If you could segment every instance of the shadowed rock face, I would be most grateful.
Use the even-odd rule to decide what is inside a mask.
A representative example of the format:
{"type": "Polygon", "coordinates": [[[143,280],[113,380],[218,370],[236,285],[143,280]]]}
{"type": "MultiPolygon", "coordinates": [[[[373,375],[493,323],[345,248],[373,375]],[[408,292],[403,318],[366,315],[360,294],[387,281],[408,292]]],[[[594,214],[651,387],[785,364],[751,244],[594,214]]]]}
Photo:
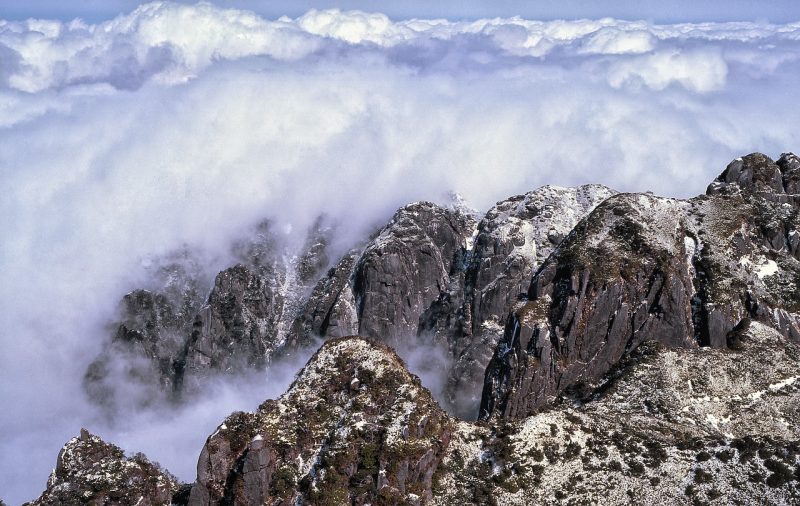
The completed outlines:
{"type": "Polygon", "coordinates": [[[795,283],[800,277],[800,264],[789,244],[798,232],[797,216],[800,199],[785,192],[780,166],[763,155],[755,154],[733,162],[709,188],[709,195],[685,201],[630,194],[609,198],[578,225],[532,279],[527,302],[520,303],[507,322],[504,335],[487,370],[481,409],[483,417],[498,416],[515,418],[527,416],[564,395],[581,395],[591,389],[621,358],[645,340],[655,340],[669,347],[726,346],[729,333],[745,318],[755,318],[775,326],[791,339],[798,339],[798,294],[795,283]]]}
{"type": "Polygon", "coordinates": [[[469,215],[450,211],[429,203],[418,203],[401,208],[390,222],[370,244],[361,256],[355,268],[353,290],[355,294],[360,334],[370,336],[382,336],[382,340],[392,343],[411,339],[417,335],[420,317],[425,310],[449,284],[451,274],[455,273],[463,260],[466,243],[474,227],[474,222],[469,215]]]}
{"type": "Polygon", "coordinates": [[[348,253],[318,281],[305,304],[301,313],[294,321],[287,341],[286,353],[300,345],[312,342],[314,338],[319,336],[340,337],[357,334],[358,330],[358,317],[351,282],[352,271],[359,254],[356,249],[348,253]]]}
{"type": "Polygon", "coordinates": [[[277,333],[284,300],[280,292],[277,276],[272,272],[260,274],[242,265],[237,265],[220,273],[217,277],[207,303],[196,316],[191,335],[186,345],[185,355],[181,365],[191,371],[219,370],[224,371],[249,367],[263,367],[274,351],[278,338],[277,333]]]}
{"type": "Polygon", "coordinates": [[[74,438],[67,442],[58,455],[56,466],[49,479],[47,488],[39,498],[29,504],[33,506],[83,504],[107,504],[151,506],[172,504],[174,494],[179,496],[181,485],[172,475],[162,469],[156,463],[152,463],[143,455],[139,454],[127,459],[121,449],[103,441],[82,428],[80,437],[74,438]]]}
{"type": "Polygon", "coordinates": [[[186,339],[190,335],[195,315],[202,306],[207,280],[196,258],[189,251],[181,251],[167,257],[152,267],[154,282],[148,289],[137,289],[125,295],[119,305],[120,321],[113,327],[111,342],[89,366],[83,382],[90,397],[111,412],[115,411],[118,402],[132,402],[137,405],[149,404],[161,392],[175,393],[180,381],[176,372],[177,362],[184,352],[186,339]],[[119,384],[133,383],[143,387],[144,397],[139,399],[120,399],[119,384]]]}
{"type": "Polygon", "coordinates": [[[390,348],[358,338],[340,338],[327,341],[300,374],[287,393],[276,401],[267,401],[254,413],[233,413],[207,441],[198,461],[198,480],[192,491],[189,504],[289,504],[304,503],[319,504],[418,503],[430,500],[434,473],[448,444],[452,423],[414,376],[408,373],[402,362],[390,348]]]}

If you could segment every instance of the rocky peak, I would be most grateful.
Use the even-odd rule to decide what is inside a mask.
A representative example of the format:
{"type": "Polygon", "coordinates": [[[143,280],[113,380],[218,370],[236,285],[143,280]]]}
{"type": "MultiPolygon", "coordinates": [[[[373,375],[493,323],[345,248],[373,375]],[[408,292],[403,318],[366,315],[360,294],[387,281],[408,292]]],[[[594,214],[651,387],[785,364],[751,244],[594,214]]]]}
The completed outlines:
{"type": "Polygon", "coordinates": [[[420,503],[430,499],[433,474],[447,446],[451,425],[445,414],[392,350],[386,346],[353,337],[331,339],[325,343],[304,368],[288,391],[276,401],[265,402],[256,413],[235,413],[228,418],[207,441],[198,463],[198,480],[192,490],[190,504],[216,504],[220,502],[242,504],[265,504],[325,503],[329,504],[420,503]]]}
{"type": "Polygon", "coordinates": [[[116,446],[105,442],[97,436],[91,434],[82,428],[79,436],[71,439],[66,443],[59,453],[56,466],[48,481],[47,488],[39,498],[32,502],[31,506],[75,504],[108,504],[152,506],[172,504],[174,495],[180,494],[181,484],[168,471],[162,470],[158,464],[151,462],[141,453],[127,459],[122,450],[116,446]]]}
{"type": "Polygon", "coordinates": [[[751,154],[735,159],[726,168],[708,187],[707,194],[727,193],[736,191],[757,192],[772,194],[797,193],[793,191],[786,191],[784,183],[784,167],[791,171],[792,160],[797,160],[796,156],[790,153],[782,155],[781,164],[777,164],[769,157],[761,153],[751,153],[751,154]]]}
{"type": "Polygon", "coordinates": [[[379,337],[388,342],[409,341],[417,335],[420,317],[425,310],[450,284],[450,277],[461,270],[467,240],[472,234],[474,222],[471,216],[426,202],[420,202],[407,205],[399,209],[392,219],[369,244],[355,266],[353,283],[360,334],[379,337]]]}
{"type": "Polygon", "coordinates": [[[786,283],[800,275],[800,264],[788,243],[797,231],[797,212],[792,204],[773,199],[774,194],[764,192],[781,175],[778,166],[762,155],[752,155],[733,162],[719,180],[752,185],[758,191],[719,191],[687,201],[661,198],[644,194],[624,194],[609,198],[579,223],[532,279],[527,301],[520,302],[506,324],[504,335],[487,370],[482,407],[483,415],[522,417],[553,403],[568,390],[591,390],[612,366],[647,338],[671,347],[727,346],[727,335],[745,318],[757,318],[781,330],[788,338],[799,338],[796,296],[786,283]]]}
{"type": "Polygon", "coordinates": [[[789,194],[796,194],[800,193],[800,157],[799,157],[793,153],[783,153],[776,163],[780,168],[782,173],[784,189],[789,194]]]}

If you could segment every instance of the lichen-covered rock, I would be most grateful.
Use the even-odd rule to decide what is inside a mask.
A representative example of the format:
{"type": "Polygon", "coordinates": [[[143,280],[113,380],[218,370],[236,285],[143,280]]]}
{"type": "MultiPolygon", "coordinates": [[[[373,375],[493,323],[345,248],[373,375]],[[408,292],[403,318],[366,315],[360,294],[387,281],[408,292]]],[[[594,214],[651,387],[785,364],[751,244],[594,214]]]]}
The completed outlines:
{"type": "Polygon", "coordinates": [[[173,501],[173,495],[179,492],[181,485],[170,473],[164,470],[140,453],[128,459],[121,449],[82,429],[80,435],[67,442],[58,455],[56,466],[48,481],[47,488],[39,498],[29,504],[33,506],[52,506],[84,504],[111,504],[129,506],[139,505],[143,506],[170,505],[173,501]]]}
{"type": "Polygon", "coordinates": [[[207,440],[198,461],[197,480],[189,492],[141,456],[125,460],[121,450],[84,431],[63,448],[46,492],[33,504],[166,504],[170,501],[195,505],[310,504],[631,504],[688,504],[718,500],[722,504],[797,504],[800,492],[800,346],[766,324],[748,319],[729,335],[729,348],[668,348],[650,339],[640,344],[611,369],[591,392],[575,392],[565,402],[520,420],[494,418],[485,422],[455,421],[443,412],[390,348],[359,337],[329,339],[308,363],[285,395],[263,403],[255,413],[233,413],[207,440]]]}
{"type": "Polygon", "coordinates": [[[622,194],[606,200],[576,227],[532,279],[527,301],[519,304],[511,316],[487,372],[482,403],[482,416],[524,417],[553,402],[568,389],[591,390],[609,369],[644,340],[656,340],[669,347],[726,346],[727,335],[745,318],[755,318],[781,328],[790,339],[799,336],[797,281],[800,277],[800,264],[785,243],[797,233],[799,201],[772,187],[781,181],[779,167],[762,155],[751,155],[730,165],[719,179],[727,187],[710,187],[708,195],[685,201],[638,194],[622,194]]]}
{"type": "Polygon", "coordinates": [[[198,479],[191,492],[190,504],[377,504],[420,503],[430,499],[434,472],[446,449],[452,428],[450,420],[392,350],[386,346],[353,337],[332,339],[326,342],[299,375],[287,393],[276,401],[267,401],[254,413],[234,413],[206,441],[198,463],[198,479]]]}

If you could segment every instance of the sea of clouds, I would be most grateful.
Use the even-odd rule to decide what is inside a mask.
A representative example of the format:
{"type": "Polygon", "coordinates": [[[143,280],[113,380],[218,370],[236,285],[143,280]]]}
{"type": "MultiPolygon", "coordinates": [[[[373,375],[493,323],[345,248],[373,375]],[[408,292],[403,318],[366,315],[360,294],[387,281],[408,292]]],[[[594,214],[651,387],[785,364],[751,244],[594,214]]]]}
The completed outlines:
{"type": "Polygon", "coordinates": [[[84,426],[131,451],[143,451],[186,480],[194,479],[195,458],[206,436],[233,409],[250,409],[286,388],[298,364],[264,375],[211,385],[207,397],[177,411],[152,410],[109,422],[85,398],[81,385],[83,372],[107,339],[120,296],[147,281],[146,260],[187,245],[207,253],[210,272],[225,265],[227,244],[261,219],[269,216],[287,232],[304,230],[322,211],[338,223],[343,244],[386,220],[398,205],[420,199],[441,200],[448,190],[455,190],[482,211],[498,200],[546,184],[604,183],[617,189],[683,197],[698,194],[731,158],[757,150],[777,157],[782,151],[800,150],[800,23],[781,25],[747,23],[664,25],[608,19],[542,22],[515,18],[454,22],[443,20],[391,20],[382,14],[313,10],[298,18],[269,19],[204,3],[191,6],[156,1],[101,24],[39,20],[0,21],[0,408],[0,495],[12,505],[35,497],[43,488],[61,445],[84,426]]]}

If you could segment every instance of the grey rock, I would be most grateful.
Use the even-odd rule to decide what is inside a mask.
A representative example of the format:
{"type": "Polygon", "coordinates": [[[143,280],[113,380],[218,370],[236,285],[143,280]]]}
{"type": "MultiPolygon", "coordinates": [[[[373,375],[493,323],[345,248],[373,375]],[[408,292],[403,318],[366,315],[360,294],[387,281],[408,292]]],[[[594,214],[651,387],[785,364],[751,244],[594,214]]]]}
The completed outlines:
{"type": "Polygon", "coordinates": [[[143,454],[137,454],[130,458],[126,457],[121,449],[82,429],[79,436],[68,441],[59,453],[56,465],[48,481],[47,488],[38,499],[29,504],[33,506],[76,504],[114,504],[130,506],[139,505],[145,506],[168,505],[173,503],[173,496],[180,492],[182,486],[175,477],[155,463],[149,461],[143,454]]]}
{"type": "Polygon", "coordinates": [[[116,411],[118,402],[132,403],[139,406],[153,402],[163,393],[172,398],[177,394],[176,371],[183,351],[186,338],[190,333],[194,316],[202,305],[205,293],[206,278],[198,260],[185,249],[151,263],[150,272],[153,280],[148,288],[135,290],[124,296],[118,309],[119,319],[112,331],[112,338],[108,345],[89,366],[84,378],[85,389],[91,398],[110,412],[116,411]],[[132,383],[140,386],[141,397],[137,399],[120,399],[119,384],[132,383]]]}
{"type": "Polygon", "coordinates": [[[454,362],[449,375],[446,393],[449,410],[464,418],[475,418],[483,384],[485,369],[503,333],[503,322],[512,306],[522,294],[526,293],[532,275],[577,222],[597,205],[616,192],[601,185],[587,185],[575,188],[548,186],[499,202],[487,212],[477,228],[474,240],[467,252],[462,273],[450,277],[455,281],[425,312],[420,323],[420,334],[434,334],[434,340],[447,342],[454,362]]]}
{"type": "Polygon", "coordinates": [[[407,205],[400,209],[389,223],[367,247],[355,266],[353,278],[353,290],[359,322],[359,335],[377,336],[389,343],[411,342],[417,334],[421,315],[450,284],[450,275],[458,270],[459,262],[464,253],[466,241],[475,226],[471,216],[424,202],[407,205]]]}
{"type": "Polygon", "coordinates": [[[192,490],[189,505],[226,504],[315,504],[422,503],[432,499],[433,475],[447,446],[452,423],[414,376],[404,369],[402,362],[390,348],[358,338],[335,338],[327,341],[298,376],[288,392],[276,401],[267,401],[254,413],[234,413],[206,441],[198,463],[198,479],[192,490]]]}
{"type": "Polygon", "coordinates": [[[355,300],[351,286],[351,279],[353,268],[359,254],[358,249],[349,252],[317,282],[302,309],[300,314],[293,323],[287,339],[287,351],[312,342],[314,338],[320,336],[339,337],[354,335],[358,332],[358,317],[356,313],[355,300]]]}
{"type": "Polygon", "coordinates": [[[797,204],[780,198],[783,187],[773,193],[776,166],[764,155],[751,155],[731,164],[718,179],[728,185],[742,185],[738,190],[710,188],[710,195],[682,201],[639,194],[623,194],[608,199],[578,225],[532,279],[527,302],[521,302],[511,316],[487,372],[481,408],[483,416],[524,417],[539,410],[572,391],[590,392],[615,363],[645,340],[654,340],[670,347],[726,346],[727,335],[745,318],[757,318],[785,331],[788,338],[797,335],[796,316],[780,318],[780,309],[794,315],[797,310],[797,293],[789,288],[789,279],[798,279],[800,264],[784,247],[777,245],[772,231],[796,230],[797,204]]]}
{"type": "Polygon", "coordinates": [[[113,414],[120,405],[140,405],[158,401],[162,397],[176,401],[189,394],[207,377],[217,374],[265,367],[284,350],[306,345],[307,341],[287,340],[292,323],[301,313],[302,305],[316,280],[328,266],[328,246],[333,228],[321,217],[309,230],[305,243],[297,250],[292,249],[273,230],[269,220],[258,224],[248,238],[235,241],[231,247],[232,255],[239,263],[219,273],[212,284],[199,265],[199,261],[185,250],[154,262],[152,287],[135,290],[124,297],[120,309],[120,318],[109,344],[89,367],[85,376],[85,388],[90,397],[113,414]],[[117,385],[133,382],[142,388],[119,391],[117,385]],[[137,399],[119,398],[132,393],[139,395],[137,399]]]}
{"type": "Polygon", "coordinates": [[[709,187],[707,193],[714,194],[734,190],[773,193],[785,193],[783,182],[783,177],[780,167],[769,157],[760,153],[752,153],[732,161],[720,175],[709,187]]]}
{"type": "Polygon", "coordinates": [[[218,274],[207,304],[196,316],[191,336],[186,344],[183,374],[215,371],[229,371],[264,366],[275,348],[277,324],[283,309],[283,296],[277,289],[278,283],[276,272],[264,269],[260,275],[242,265],[237,265],[218,274]]]}
{"type": "Polygon", "coordinates": [[[800,158],[793,153],[783,153],[777,162],[776,162],[782,173],[783,185],[787,194],[796,194],[800,193],[800,158]]]}

